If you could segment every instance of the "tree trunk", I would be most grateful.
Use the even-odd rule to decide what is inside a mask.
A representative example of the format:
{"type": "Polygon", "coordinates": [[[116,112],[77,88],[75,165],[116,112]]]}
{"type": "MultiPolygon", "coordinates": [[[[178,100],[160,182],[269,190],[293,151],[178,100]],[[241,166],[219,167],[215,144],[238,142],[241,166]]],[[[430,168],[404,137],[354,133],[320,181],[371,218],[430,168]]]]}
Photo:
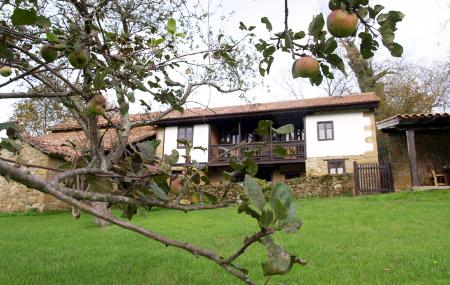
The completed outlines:
{"type": "MultiPolygon", "coordinates": [[[[100,212],[103,214],[110,216],[112,215],[110,210],[107,206],[107,203],[103,202],[91,202],[92,206],[94,207],[96,211],[100,212]]],[[[95,217],[93,222],[103,228],[109,226],[110,224],[109,222],[100,218],[95,217]]]]}

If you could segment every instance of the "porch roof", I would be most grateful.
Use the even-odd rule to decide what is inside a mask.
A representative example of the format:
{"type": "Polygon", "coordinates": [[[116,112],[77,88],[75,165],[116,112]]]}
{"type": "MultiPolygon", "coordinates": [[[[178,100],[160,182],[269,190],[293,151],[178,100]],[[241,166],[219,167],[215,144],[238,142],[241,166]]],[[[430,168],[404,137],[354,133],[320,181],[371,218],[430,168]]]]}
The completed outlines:
{"type": "Polygon", "coordinates": [[[418,113],[416,114],[401,114],[388,118],[377,123],[377,128],[384,132],[390,132],[410,130],[437,130],[450,129],[450,113],[418,113]]]}

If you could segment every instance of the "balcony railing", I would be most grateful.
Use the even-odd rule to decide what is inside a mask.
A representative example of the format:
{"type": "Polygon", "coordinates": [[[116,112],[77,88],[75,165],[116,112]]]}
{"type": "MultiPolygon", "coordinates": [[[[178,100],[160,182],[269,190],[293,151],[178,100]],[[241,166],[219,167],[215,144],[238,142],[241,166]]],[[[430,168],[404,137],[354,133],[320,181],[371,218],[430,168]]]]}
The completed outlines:
{"type": "Polygon", "coordinates": [[[254,152],[253,160],[258,161],[272,161],[295,160],[301,160],[305,158],[305,145],[304,141],[282,141],[284,142],[275,141],[266,143],[260,142],[250,143],[246,143],[240,146],[236,144],[228,144],[210,145],[209,152],[209,161],[214,160],[214,164],[226,163],[230,158],[235,157],[239,159],[243,157],[245,153],[250,151],[254,152]],[[274,153],[274,150],[278,147],[282,147],[286,149],[287,155],[281,157],[274,153]]]}

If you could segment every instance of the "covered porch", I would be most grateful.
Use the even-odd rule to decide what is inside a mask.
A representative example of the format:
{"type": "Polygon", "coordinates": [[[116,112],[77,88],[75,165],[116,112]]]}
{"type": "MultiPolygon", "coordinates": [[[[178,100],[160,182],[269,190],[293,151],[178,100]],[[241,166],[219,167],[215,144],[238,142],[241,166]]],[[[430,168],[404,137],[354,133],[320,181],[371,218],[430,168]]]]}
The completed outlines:
{"type": "Polygon", "coordinates": [[[388,144],[389,158],[392,164],[395,189],[420,188],[450,188],[450,115],[446,113],[399,115],[377,123],[377,128],[388,135],[388,144]]]}
{"type": "Polygon", "coordinates": [[[298,111],[279,114],[264,114],[234,118],[227,118],[211,121],[210,123],[209,160],[213,166],[227,165],[230,158],[233,157],[240,158],[244,156],[245,152],[254,151],[254,160],[259,164],[268,164],[304,162],[306,157],[305,146],[304,117],[304,113],[298,111]],[[286,135],[278,135],[271,132],[268,137],[261,137],[255,133],[259,120],[271,120],[275,128],[288,124],[294,124],[294,131],[286,135]],[[276,149],[281,147],[287,149],[287,156],[282,157],[276,154],[276,149]]]}

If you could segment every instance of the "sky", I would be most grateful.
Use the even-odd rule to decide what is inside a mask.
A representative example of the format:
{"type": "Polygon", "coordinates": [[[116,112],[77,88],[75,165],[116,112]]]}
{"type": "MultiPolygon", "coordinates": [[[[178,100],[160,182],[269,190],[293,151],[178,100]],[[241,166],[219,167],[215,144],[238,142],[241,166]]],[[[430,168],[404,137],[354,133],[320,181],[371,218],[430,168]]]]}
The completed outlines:
{"type": "MultiPolygon", "coordinates": [[[[404,46],[403,60],[410,62],[430,65],[444,57],[448,59],[450,52],[450,0],[378,0],[371,3],[384,5],[387,10],[400,10],[406,15],[398,27],[395,40],[404,46]]],[[[241,33],[238,28],[240,20],[248,26],[254,25],[258,27],[255,31],[258,36],[264,37],[268,36],[263,25],[260,21],[261,17],[266,16],[271,20],[275,32],[283,30],[284,12],[284,0],[223,0],[221,6],[214,9],[214,13],[209,17],[213,27],[222,16],[233,15],[226,22],[224,28],[227,33],[233,35],[241,33]]],[[[246,97],[253,102],[264,102],[294,99],[293,95],[287,90],[285,81],[292,82],[297,87],[301,87],[302,95],[306,98],[324,96],[324,90],[320,87],[311,87],[308,80],[300,79],[293,81],[289,79],[292,60],[289,55],[280,53],[276,58],[269,76],[264,78],[264,82],[247,92],[246,97]]],[[[307,30],[308,25],[314,15],[321,12],[328,13],[327,5],[328,1],[324,0],[313,1],[309,0],[290,0],[289,5],[290,12],[289,25],[295,30],[307,30]]],[[[218,94],[206,87],[193,95],[192,100],[211,107],[242,104],[245,102],[236,94],[218,94]]],[[[12,104],[15,100],[0,100],[0,122],[7,121],[12,112],[12,104]]],[[[377,61],[383,61],[389,59],[391,55],[382,47],[375,55],[377,61]]],[[[208,1],[211,7],[216,7],[219,0],[200,0],[206,8],[208,1]]],[[[131,113],[143,111],[138,103],[131,107],[131,113]]],[[[9,87],[2,87],[0,92],[20,91],[9,87]]],[[[0,77],[0,84],[6,80],[0,77]]]]}

